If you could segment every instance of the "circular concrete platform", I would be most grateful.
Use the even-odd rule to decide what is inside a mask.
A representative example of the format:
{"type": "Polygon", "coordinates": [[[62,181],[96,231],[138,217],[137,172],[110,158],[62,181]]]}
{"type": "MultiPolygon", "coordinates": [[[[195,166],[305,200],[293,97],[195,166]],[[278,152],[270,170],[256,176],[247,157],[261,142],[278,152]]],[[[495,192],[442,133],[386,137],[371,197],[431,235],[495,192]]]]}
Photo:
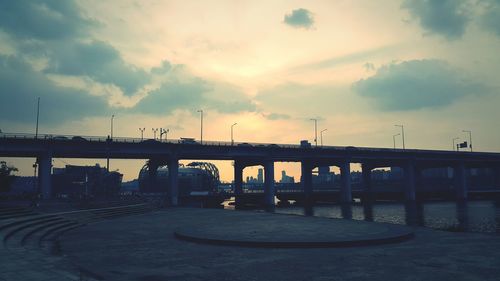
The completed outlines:
{"type": "Polygon", "coordinates": [[[377,223],[353,220],[320,218],[264,213],[257,215],[252,211],[250,216],[243,212],[234,212],[239,215],[233,219],[210,220],[176,229],[174,233],[175,237],[183,240],[207,244],[225,245],[249,247],[284,248],[310,248],[333,247],[347,247],[375,245],[400,242],[410,239],[414,236],[412,229],[404,226],[381,223],[377,223]]]}

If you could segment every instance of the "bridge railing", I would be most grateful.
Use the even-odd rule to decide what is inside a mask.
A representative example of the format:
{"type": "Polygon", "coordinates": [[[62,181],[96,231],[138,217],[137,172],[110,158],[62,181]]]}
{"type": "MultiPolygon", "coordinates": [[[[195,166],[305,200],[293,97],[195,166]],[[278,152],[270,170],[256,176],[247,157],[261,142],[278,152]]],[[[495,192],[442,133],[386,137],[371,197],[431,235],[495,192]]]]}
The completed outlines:
{"type": "Polygon", "coordinates": [[[428,151],[444,153],[458,153],[454,151],[438,150],[397,149],[389,148],[356,147],[352,146],[315,146],[313,145],[306,147],[296,144],[257,143],[249,142],[241,142],[219,141],[204,140],[202,144],[199,140],[173,139],[159,139],[126,137],[122,137],[96,136],[74,135],[50,134],[37,134],[39,135],[24,133],[4,133],[0,132],[0,139],[17,139],[42,140],[65,141],[98,142],[129,143],[146,143],[151,144],[158,143],[213,146],[247,147],[260,148],[279,148],[302,149],[330,149],[350,151],[403,152],[417,152],[428,151]]]}

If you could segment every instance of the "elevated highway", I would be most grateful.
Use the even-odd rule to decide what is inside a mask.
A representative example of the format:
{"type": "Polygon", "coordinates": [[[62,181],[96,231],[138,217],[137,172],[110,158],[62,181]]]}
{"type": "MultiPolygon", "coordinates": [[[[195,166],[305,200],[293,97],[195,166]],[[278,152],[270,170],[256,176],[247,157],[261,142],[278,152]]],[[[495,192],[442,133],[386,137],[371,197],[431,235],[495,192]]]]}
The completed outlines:
{"type": "Polygon", "coordinates": [[[182,140],[146,140],[130,138],[117,138],[93,137],[14,134],[2,134],[0,138],[0,157],[36,157],[39,165],[40,186],[44,198],[51,198],[51,182],[50,178],[52,158],[150,159],[150,162],[169,166],[169,183],[167,191],[172,205],[177,205],[178,185],[177,181],[179,160],[185,159],[196,160],[234,160],[234,192],[237,198],[242,192],[243,168],[261,164],[264,168],[264,180],[265,204],[274,205],[274,162],[301,162],[301,180],[305,198],[312,197],[312,169],[321,166],[338,166],[341,171],[341,186],[340,195],[341,201],[348,202],[352,201],[352,192],[350,178],[350,163],[361,163],[365,192],[370,193],[371,170],[380,167],[400,167],[404,170],[405,186],[405,199],[415,201],[415,185],[424,169],[442,167],[450,167],[454,169],[456,195],[459,200],[467,198],[466,170],[472,168],[491,168],[498,179],[500,172],[500,153],[482,152],[464,152],[433,150],[373,148],[365,147],[320,146],[302,147],[298,145],[259,143],[237,143],[206,141],[202,143],[182,140]]]}

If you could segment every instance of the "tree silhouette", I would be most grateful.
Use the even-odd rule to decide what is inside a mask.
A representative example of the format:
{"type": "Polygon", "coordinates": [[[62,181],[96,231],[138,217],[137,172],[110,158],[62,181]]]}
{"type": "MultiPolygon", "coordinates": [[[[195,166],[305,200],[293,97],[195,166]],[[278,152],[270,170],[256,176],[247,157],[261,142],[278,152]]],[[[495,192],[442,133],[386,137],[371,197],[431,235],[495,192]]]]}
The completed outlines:
{"type": "Polygon", "coordinates": [[[6,161],[1,161],[0,164],[0,192],[7,192],[9,191],[11,187],[11,183],[15,176],[10,173],[12,173],[17,171],[19,170],[15,167],[7,165],[6,161]]]}

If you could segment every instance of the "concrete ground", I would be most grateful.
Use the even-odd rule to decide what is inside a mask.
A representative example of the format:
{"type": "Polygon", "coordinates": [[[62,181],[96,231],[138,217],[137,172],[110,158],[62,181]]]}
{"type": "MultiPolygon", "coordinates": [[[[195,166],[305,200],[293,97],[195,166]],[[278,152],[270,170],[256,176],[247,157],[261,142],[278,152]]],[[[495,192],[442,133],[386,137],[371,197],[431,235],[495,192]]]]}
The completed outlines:
{"type": "MultiPolygon", "coordinates": [[[[145,281],[168,280],[352,280],[500,280],[500,236],[480,234],[446,232],[420,228],[415,230],[415,238],[403,242],[383,245],[336,248],[258,248],[202,244],[179,240],[173,234],[175,230],[204,228],[209,223],[226,230],[214,232],[218,235],[237,236],[239,232],[228,230],[227,226],[233,224],[243,231],[258,231],[248,218],[260,219],[264,214],[267,225],[284,225],[293,220],[293,216],[245,211],[235,211],[204,209],[173,208],[152,213],[104,221],[77,229],[64,235],[61,240],[60,247],[63,260],[70,262],[83,278],[102,280],[130,280],[145,281]]],[[[313,220],[328,226],[324,230],[348,237],[353,228],[353,221],[307,217],[302,224],[294,219],[293,227],[308,234],[309,240],[316,233],[323,237],[328,236],[317,228],[313,228],[308,221],[313,220]]],[[[377,223],[373,229],[381,229],[377,223]]]]}

